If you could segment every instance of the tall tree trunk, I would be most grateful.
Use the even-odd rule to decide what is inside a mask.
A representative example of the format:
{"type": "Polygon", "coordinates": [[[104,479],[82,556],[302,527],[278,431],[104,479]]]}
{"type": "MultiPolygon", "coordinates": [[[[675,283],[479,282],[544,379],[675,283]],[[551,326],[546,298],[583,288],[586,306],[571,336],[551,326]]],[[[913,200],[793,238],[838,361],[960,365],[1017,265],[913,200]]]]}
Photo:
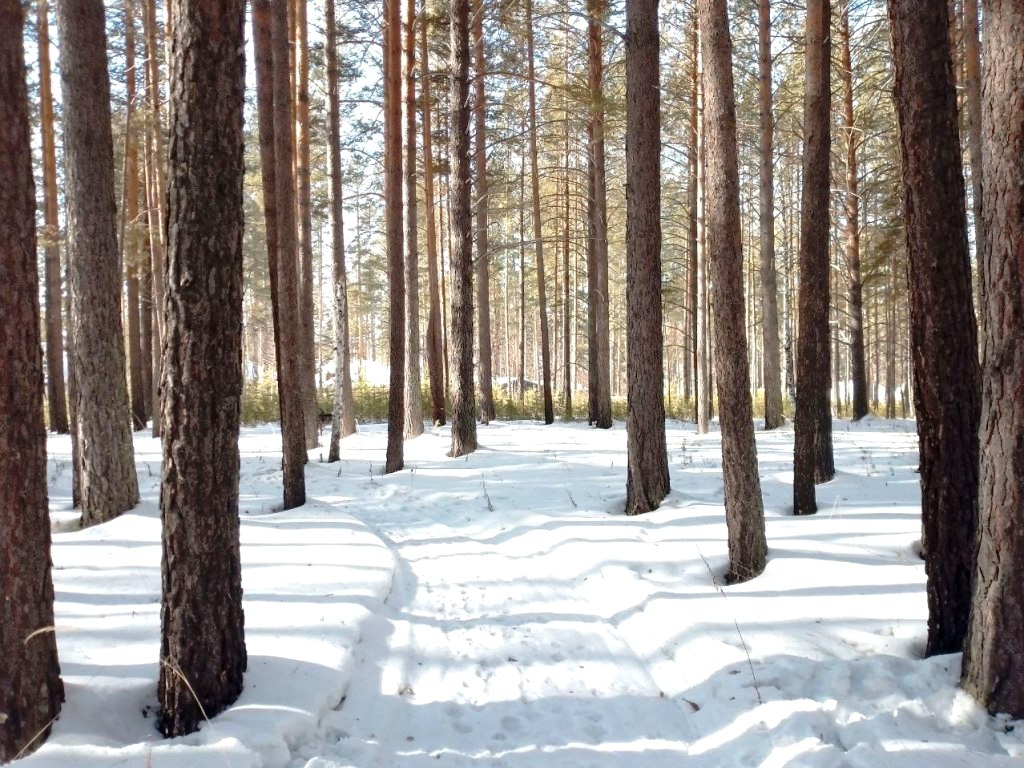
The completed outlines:
{"type": "Polygon", "coordinates": [[[404,432],[406,438],[415,438],[423,433],[422,389],[420,360],[421,356],[419,311],[419,269],[416,156],[416,106],[415,81],[416,37],[415,33],[416,15],[415,0],[406,0],[406,18],[404,58],[405,114],[405,230],[406,250],[405,257],[406,359],[404,432]]]}
{"type": "Polygon", "coordinates": [[[134,3],[130,0],[125,0],[124,9],[125,39],[126,119],[121,225],[121,245],[126,275],[126,313],[128,328],[128,350],[131,410],[134,428],[139,430],[144,429],[147,423],[149,399],[151,395],[144,386],[139,299],[139,276],[140,252],[137,234],[138,200],[138,157],[136,137],[135,112],[136,81],[135,72],[135,32],[134,3]]]}
{"type": "Polygon", "coordinates": [[[42,239],[45,253],[44,285],[45,289],[46,355],[46,387],[50,429],[63,435],[69,431],[65,383],[62,305],[61,296],[60,231],[59,223],[53,98],[52,94],[48,5],[47,0],[39,0],[38,7],[37,45],[39,52],[40,112],[44,206],[42,239]]]}
{"type": "Polygon", "coordinates": [[[444,356],[442,343],[441,303],[438,272],[437,235],[435,227],[434,166],[433,160],[431,91],[428,41],[429,19],[425,2],[424,3],[419,41],[421,63],[422,121],[424,176],[425,229],[428,267],[428,289],[429,305],[426,344],[431,407],[431,419],[436,427],[446,423],[445,400],[444,356]]]}
{"type": "Polygon", "coordinates": [[[405,381],[405,262],[403,251],[402,115],[401,0],[384,0],[384,187],[386,244],[389,300],[389,349],[390,381],[388,403],[388,435],[384,473],[399,471],[405,466],[403,452],[405,381]]]}
{"type": "Polygon", "coordinates": [[[525,267],[526,237],[525,217],[526,207],[525,182],[525,152],[520,152],[519,191],[519,329],[518,370],[518,395],[520,407],[524,406],[526,383],[525,375],[526,369],[526,271],[525,267]]]}
{"type": "MultiPolygon", "coordinates": [[[[563,214],[562,261],[562,336],[563,346],[562,365],[564,373],[563,378],[563,419],[570,422],[573,418],[572,407],[572,375],[571,340],[572,328],[569,254],[570,250],[570,216],[569,177],[570,173],[569,126],[570,117],[567,100],[564,116],[564,141],[563,214]]],[[[565,72],[565,82],[568,83],[568,71],[565,72]]],[[[566,55],[566,64],[568,64],[568,49],[566,55]]]]}
{"type": "Polygon", "coordinates": [[[658,0],[626,0],[626,240],[627,366],[628,384],[627,407],[627,484],[626,515],[634,515],[656,510],[670,489],[665,430],[661,269],[660,149],[661,145],[658,0]]]}
{"type": "Polygon", "coordinates": [[[298,291],[295,189],[293,173],[291,90],[289,67],[287,0],[271,0],[272,66],[273,88],[275,182],[277,222],[278,286],[279,304],[277,318],[279,322],[279,348],[278,369],[283,449],[283,493],[285,510],[300,506],[306,501],[304,467],[307,459],[301,384],[302,373],[299,336],[301,332],[298,311],[298,291]]]}
{"type": "Polygon", "coordinates": [[[551,379],[550,347],[543,245],[538,158],[537,133],[536,81],[534,55],[533,0],[526,0],[525,5],[526,12],[528,80],[529,96],[529,147],[531,170],[533,225],[537,277],[540,333],[540,353],[541,357],[544,419],[545,424],[551,424],[554,420],[551,379]]]}
{"type": "Polygon", "coordinates": [[[68,186],[68,236],[71,271],[70,289],[75,320],[73,364],[76,370],[82,475],[82,521],[87,525],[106,521],[135,506],[140,496],[134,460],[121,313],[121,263],[117,247],[112,138],[104,8],[101,0],[60,0],[58,7],[68,186]]]}
{"type": "Polygon", "coordinates": [[[23,37],[25,11],[20,0],[0,0],[0,105],[0,206],[4,212],[0,219],[0,341],[0,531],[0,641],[0,762],[9,762],[38,746],[59,714],[64,696],[54,631],[54,593],[51,571],[45,428],[43,417],[43,369],[40,345],[40,315],[36,252],[35,199],[23,37]]]}
{"type": "Polygon", "coordinates": [[[239,528],[239,425],[242,373],[243,110],[245,93],[244,0],[173,0],[170,9],[171,30],[170,119],[166,325],[167,340],[162,384],[163,466],[160,501],[163,525],[160,697],[160,728],[166,737],[186,735],[234,702],[242,690],[247,658],[244,635],[239,528]]]}
{"type": "Polygon", "coordinates": [[[774,126],[772,95],[771,14],[769,0],[758,0],[759,28],[759,56],[760,168],[759,188],[760,194],[760,276],[761,280],[763,365],[765,413],[765,429],[774,429],[784,424],[779,346],[778,307],[775,260],[774,177],[773,148],[774,126]]]}
{"type": "Polygon", "coordinates": [[[475,451],[477,447],[473,373],[472,238],[471,227],[472,205],[470,177],[469,94],[469,0],[453,0],[451,8],[450,48],[451,54],[451,123],[450,128],[452,195],[451,227],[454,238],[451,260],[452,289],[451,310],[452,314],[451,343],[456,374],[454,384],[450,457],[458,457],[475,451]]]}
{"type": "Polygon", "coordinates": [[[929,613],[927,655],[962,651],[967,629],[976,551],[978,475],[979,377],[975,320],[972,305],[964,186],[948,33],[948,10],[944,0],[889,0],[888,7],[892,35],[897,117],[899,121],[908,268],[911,344],[914,363],[914,397],[920,448],[920,472],[922,496],[922,545],[928,582],[929,613]]]}
{"type": "Polygon", "coordinates": [[[1024,717],[1024,643],[1022,609],[1024,605],[1024,541],[1020,525],[1020,512],[1024,505],[1024,452],[1019,425],[1024,421],[1024,224],[1021,215],[1024,203],[1024,87],[1020,76],[1024,63],[1020,42],[1024,37],[1024,14],[1019,4],[990,0],[983,4],[985,51],[985,92],[981,127],[988,140],[984,155],[984,244],[982,273],[985,279],[982,357],[980,508],[980,533],[973,603],[963,663],[963,685],[991,713],[1005,712],[1016,718],[1024,717]]]}
{"type": "Polygon", "coordinates": [[[828,316],[830,303],[829,213],[830,91],[830,0],[809,0],[807,9],[805,74],[803,187],[801,213],[799,311],[794,467],[794,514],[816,513],[815,484],[828,481],[834,476],[829,395],[829,382],[831,369],[828,316]]]}
{"type": "Polygon", "coordinates": [[[689,309],[689,333],[691,344],[692,391],[694,407],[694,422],[699,422],[698,376],[699,378],[700,353],[698,345],[699,329],[698,275],[700,271],[698,257],[700,250],[698,235],[698,216],[699,204],[698,181],[700,175],[699,162],[699,117],[697,108],[698,98],[698,69],[700,61],[698,23],[694,14],[689,35],[693,63],[690,84],[690,107],[688,121],[688,167],[687,196],[689,209],[687,238],[688,254],[687,288],[689,309]]]}
{"type": "MultiPolygon", "coordinates": [[[[71,444],[72,492],[72,508],[77,509],[81,508],[81,450],[79,441],[77,383],[74,365],[69,363],[67,377],[68,407],[71,444]]],[[[63,303],[65,316],[68,328],[74,328],[73,302],[69,291],[63,303]]],[[[69,362],[74,360],[74,335],[69,333],[67,340],[66,350],[69,362]]],[[[70,254],[66,251],[64,262],[64,283],[70,285],[70,268],[69,258],[70,254]]]]}
{"type": "Polygon", "coordinates": [[[603,29],[607,16],[607,0],[588,0],[588,81],[590,92],[590,111],[588,127],[590,142],[588,158],[591,194],[588,198],[589,222],[590,230],[588,260],[588,383],[593,395],[590,418],[598,428],[605,429],[612,427],[612,416],[610,382],[608,277],[607,201],[605,149],[605,100],[603,90],[603,29]]]}
{"type": "Polygon", "coordinates": [[[732,49],[726,0],[699,0],[702,54],[705,64],[705,114],[707,126],[708,223],[716,333],[715,340],[716,380],[720,406],[724,487],[730,563],[727,579],[732,582],[746,581],[759,575],[765,568],[767,552],[764,517],[751,405],[746,330],[744,320],[743,262],[740,217],[735,100],[732,67],[732,49]]]}
{"type": "Polygon", "coordinates": [[[495,418],[493,390],[490,284],[488,228],[489,193],[487,175],[485,68],[485,56],[483,30],[484,0],[473,0],[472,26],[475,77],[474,82],[475,163],[476,169],[475,209],[476,229],[476,258],[475,271],[476,283],[477,347],[479,364],[480,416],[482,422],[486,424],[495,418]]]}
{"type": "Polygon", "coordinates": [[[163,123],[159,85],[159,53],[157,43],[156,16],[156,0],[144,0],[143,11],[144,32],[146,39],[146,84],[150,110],[146,179],[148,219],[151,263],[153,310],[155,320],[153,324],[152,363],[151,392],[152,432],[154,437],[160,437],[160,420],[157,416],[160,408],[160,367],[162,363],[162,342],[164,334],[164,296],[165,250],[166,238],[164,214],[166,208],[163,159],[164,155],[163,123]]]}
{"type": "Polygon", "coordinates": [[[695,22],[696,65],[695,69],[696,155],[696,279],[697,283],[696,308],[697,382],[696,422],[698,434],[708,434],[711,412],[711,404],[709,322],[707,276],[707,255],[705,247],[705,216],[706,212],[705,177],[705,138],[703,64],[700,42],[699,20],[695,22]]]}
{"type": "Polygon", "coordinates": [[[296,101],[296,131],[297,210],[299,229],[299,302],[301,387],[306,449],[316,448],[318,444],[318,421],[319,409],[317,401],[314,325],[314,289],[311,206],[309,86],[308,29],[307,20],[307,0],[295,0],[295,11],[296,101]]]}
{"type": "Polygon", "coordinates": [[[853,392],[851,417],[855,422],[868,414],[868,404],[863,322],[863,287],[860,265],[860,232],[857,152],[860,142],[859,129],[856,124],[853,102],[853,75],[850,48],[849,4],[841,12],[840,31],[841,59],[840,63],[844,105],[844,126],[846,137],[846,192],[844,205],[846,220],[845,246],[849,283],[849,294],[850,366],[853,392]]]}
{"type": "MultiPolygon", "coordinates": [[[[978,0],[963,0],[962,9],[964,21],[965,92],[968,141],[970,156],[972,203],[975,245],[975,252],[977,259],[977,307],[986,307],[985,280],[983,273],[985,237],[983,222],[983,209],[984,187],[981,90],[981,63],[978,10],[978,0]]],[[[984,332],[985,311],[979,312],[979,324],[984,332]]]]}
{"type": "Polygon", "coordinates": [[[351,375],[348,288],[344,244],[342,172],[340,133],[340,107],[335,0],[327,0],[325,9],[327,33],[326,50],[329,114],[330,185],[331,194],[330,207],[332,230],[334,314],[336,354],[335,361],[335,389],[331,436],[328,462],[340,460],[340,439],[356,432],[351,375]]]}

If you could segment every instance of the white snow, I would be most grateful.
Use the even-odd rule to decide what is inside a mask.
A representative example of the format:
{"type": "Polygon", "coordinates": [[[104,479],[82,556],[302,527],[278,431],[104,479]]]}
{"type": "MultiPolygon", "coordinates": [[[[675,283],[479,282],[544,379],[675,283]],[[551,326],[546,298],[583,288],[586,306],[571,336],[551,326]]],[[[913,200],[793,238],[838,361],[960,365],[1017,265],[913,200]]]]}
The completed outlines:
{"type": "Polygon", "coordinates": [[[575,767],[951,768],[955,766],[1024,766],[1022,723],[987,715],[958,687],[959,655],[922,659],[926,613],[923,566],[915,551],[921,527],[914,423],[870,419],[859,425],[835,422],[837,478],[818,488],[819,514],[799,519],[790,515],[792,430],[757,433],[771,558],[765,574],[746,584],[721,587],[727,554],[718,434],[698,436],[690,424],[667,425],[673,491],[659,511],[635,518],[624,517],[625,430],[595,431],[581,424],[494,423],[479,430],[481,449],[467,458],[448,459],[449,432],[440,428],[406,444],[406,470],[383,477],[384,425],[370,425],[342,443],[342,462],[328,465],[314,449],[307,470],[308,505],[276,513],[280,500],[280,435],[273,426],[242,431],[242,548],[249,668],[240,700],[191,737],[163,741],[154,729],[158,667],[160,579],[159,444],[139,433],[135,444],[143,501],[135,511],[89,531],[71,531],[69,440],[50,438],[50,492],[56,529],[53,551],[59,650],[68,700],[48,742],[21,763],[32,768],[84,766],[309,768],[450,766],[575,767]]]}

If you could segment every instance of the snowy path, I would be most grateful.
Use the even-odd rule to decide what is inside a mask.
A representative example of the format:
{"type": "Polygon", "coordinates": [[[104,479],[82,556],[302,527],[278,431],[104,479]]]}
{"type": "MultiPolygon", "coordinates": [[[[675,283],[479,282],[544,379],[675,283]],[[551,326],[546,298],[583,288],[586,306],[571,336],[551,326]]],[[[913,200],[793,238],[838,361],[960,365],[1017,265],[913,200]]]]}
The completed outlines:
{"type": "Polygon", "coordinates": [[[687,715],[658,689],[645,664],[587,600],[549,566],[550,553],[524,550],[503,536],[472,537],[444,524],[409,529],[401,520],[375,520],[378,535],[392,545],[399,564],[386,612],[375,619],[363,636],[362,656],[343,704],[324,721],[323,743],[306,745],[292,764],[298,768],[452,766],[618,766],[642,759],[645,766],[677,765],[686,748],[679,735],[688,733],[687,715]]]}

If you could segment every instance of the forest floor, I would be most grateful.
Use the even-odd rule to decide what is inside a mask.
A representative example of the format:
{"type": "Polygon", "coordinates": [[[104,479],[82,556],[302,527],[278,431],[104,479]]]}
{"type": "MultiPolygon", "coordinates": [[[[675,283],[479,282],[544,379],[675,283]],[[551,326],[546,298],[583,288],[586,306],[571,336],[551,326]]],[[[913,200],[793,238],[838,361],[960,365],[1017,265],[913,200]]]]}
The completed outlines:
{"type": "Polygon", "coordinates": [[[406,444],[406,470],[384,477],[385,426],[369,425],[342,443],[342,462],[321,463],[327,447],[309,452],[307,506],[280,513],[280,436],[274,426],[243,430],[241,500],[243,577],[249,668],[240,701],[188,738],[163,741],[153,728],[159,648],[160,549],[158,441],[135,435],[142,501],[135,511],[90,530],[71,530],[69,440],[49,438],[58,640],[68,702],[47,743],[24,766],[138,766],[142,768],[413,768],[421,766],[548,768],[661,766],[799,768],[928,768],[1024,766],[1024,723],[988,716],[957,688],[959,655],[922,659],[926,613],[923,564],[917,554],[921,518],[914,422],[869,419],[862,423],[834,422],[837,479],[818,488],[819,514],[798,519],[791,515],[792,428],[757,433],[770,553],[766,573],[747,584],[722,587],[726,550],[719,434],[696,435],[693,425],[671,422],[667,428],[672,491],[660,510],[642,517],[625,518],[625,429],[598,431],[581,424],[495,423],[479,429],[480,450],[466,458],[448,459],[449,431],[439,428],[406,444]]]}

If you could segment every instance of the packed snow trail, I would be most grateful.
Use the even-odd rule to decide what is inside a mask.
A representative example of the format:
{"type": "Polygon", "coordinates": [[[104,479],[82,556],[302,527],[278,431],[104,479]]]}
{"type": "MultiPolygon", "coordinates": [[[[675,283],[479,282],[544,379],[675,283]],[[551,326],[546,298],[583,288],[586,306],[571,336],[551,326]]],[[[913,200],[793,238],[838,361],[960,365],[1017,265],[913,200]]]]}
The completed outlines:
{"type": "MultiPolygon", "coordinates": [[[[677,766],[686,752],[687,714],[657,687],[644,662],[565,577],[566,565],[545,549],[546,537],[480,530],[479,519],[464,518],[460,528],[439,497],[421,493],[406,506],[392,505],[385,516],[352,509],[392,547],[398,563],[393,589],[382,614],[372,619],[360,645],[360,657],[345,699],[322,723],[321,741],[296,748],[293,768],[460,766],[488,765],[571,768],[575,766],[677,766]]],[[[485,483],[481,483],[486,506],[492,506],[485,483]]]]}

